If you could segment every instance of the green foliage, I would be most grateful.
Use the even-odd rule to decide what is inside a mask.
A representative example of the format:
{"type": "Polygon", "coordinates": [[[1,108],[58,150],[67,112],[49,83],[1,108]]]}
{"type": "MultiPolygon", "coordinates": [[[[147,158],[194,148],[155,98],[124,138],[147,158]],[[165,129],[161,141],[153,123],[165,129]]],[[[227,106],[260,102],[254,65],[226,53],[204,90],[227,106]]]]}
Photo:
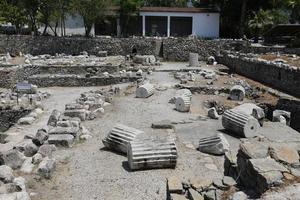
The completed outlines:
{"type": "Polygon", "coordinates": [[[157,7],[155,6],[170,7],[185,7],[186,5],[186,0],[145,0],[145,6],[153,6],[157,7]]]}
{"type": "Polygon", "coordinates": [[[0,0],[0,21],[8,23],[9,22],[16,26],[17,33],[18,32],[19,32],[21,27],[25,24],[27,20],[26,18],[25,11],[22,7],[21,4],[21,0],[19,1],[15,0],[0,0]]]}
{"type": "Polygon", "coordinates": [[[142,5],[142,1],[138,0],[120,0],[119,4],[120,6],[120,17],[121,31],[123,35],[125,35],[127,34],[127,30],[126,27],[128,27],[128,24],[131,17],[135,15],[138,15],[138,11],[142,5]]]}

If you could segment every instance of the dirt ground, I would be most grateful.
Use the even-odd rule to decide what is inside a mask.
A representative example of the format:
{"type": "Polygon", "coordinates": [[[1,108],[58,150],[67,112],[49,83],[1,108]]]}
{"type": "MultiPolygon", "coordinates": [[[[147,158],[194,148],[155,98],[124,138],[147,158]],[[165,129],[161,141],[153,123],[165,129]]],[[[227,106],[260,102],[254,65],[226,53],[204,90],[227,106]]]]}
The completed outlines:
{"type": "MultiPolygon", "coordinates": [[[[207,111],[203,104],[206,99],[216,99],[227,101],[226,96],[194,94],[192,102],[192,111],[188,113],[181,113],[174,110],[174,105],[167,102],[174,96],[176,91],[173,87],[178,82],[170,72],[157,71],[147,77],[157,87],[166,87],[166,91],[155,91],[154,95],[147,99],[136,99],[134,93],[134,87],[130,87],[126,84],[118,85],[125,93],[115,97],[112,105],[101,118],[82,123],[92,134],[93,138],[68,149],[61,148],[54,153],[57,160],[57,168],[51,180],[41,180],[37,177],[32,175],[24,175],[28,181],[28,191],[32,193],[32,200],[89,200],[93,199],[118,200],[157,200],[166,199],[166,178],[175,175],[183,180],[187,180],[194,177],[213,179],[222,178],[224,158],[201,153],[195,149],[200,138],[222,133],[223,128],[220,120],[213,120],[205,118],[207,111]],[[166,169],[131,172],[128,168],[126,157],[107,150],[101,142],[116,123],[120,123],[143,130],[150,137],[160,138],[167,137],[175,137],[179,155],[176,169],[166,169]],[[157,130],[151,129],[151,123],[167,119],[177,123],[175,131],[167,130],[157,130]]],[[[65,104],[73,102],[83,92],[102,87],[88,88],[41,88],[40,90],[51,92],[52,96],[44,102],[45,110],[43,115],[33,126],[27,127],[13,126],[8,132],[13,137],[20,138],[26,134],[34,132],[45,125],[52,110],[56,109],[63,110],[65,104]]],[[[159,68],[164,69],[170,68],[175,69],[185,68],[187,63],[165,63],[159,68]]],[[[233,151],[238,149],[240,140],[230,135],[225,135],[229,142],[233,151]]],[[[267,96],[265,100],[268,101],[271,96],[267,96]]]]}

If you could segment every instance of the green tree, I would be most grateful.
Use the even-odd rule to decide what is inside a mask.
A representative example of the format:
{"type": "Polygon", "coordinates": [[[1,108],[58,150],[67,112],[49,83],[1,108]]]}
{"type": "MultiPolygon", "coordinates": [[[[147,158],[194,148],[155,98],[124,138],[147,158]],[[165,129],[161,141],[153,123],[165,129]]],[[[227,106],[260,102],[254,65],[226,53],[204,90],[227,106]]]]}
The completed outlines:
{"type": "Polygon", "coordinates": [[[72,0],[71,3],[71,8],[74,14],[79,14],[83,18],[85,30],[85,35],[90,37],[90,33],[92,28],[94,24],[97,20],[103,20],[108,9],[111,4],[111,2],[106,0],[72,0]]]}
{"type": "Polygon", "coordinates": [[[25,11],[22,7],[21,4],[21,0],[0,0],[0,17],[2,22],[6,22],[7,23],[9,22],[16,27],[16,32],[19,33],[21,28],[26,22],[26,16],[25,11]]]}
{"type": "Polygon", "coordinates": [[[287,0],[287,4],[288,6],[291,10],[291,22],[294,23],[300,22],[300,0],[287,0]]]}
{"type": "Polygon", "coordinates": [[[138,12],[142,4],[143,3],[139,0],[120,0],[119,4],[120,6],[120,17],[121,31],[122,35],[126,35],[127,33],[127,31],[126,26],[127,28],[131,17],[139,15],[138,14],[138,12]]]}
{"type": "Polygon", "coordinates": [[[31,31],[34,32],[35,35],[38,35],[38,30],[37,26],[38,20],[38,15],[40,4],[40,0],[21,0],[21,7],[22,5],[24,9],[27,16],[27,21],[31,31]]]}
{"type": "Polygon", "coordinates": [[[60,9],[59,5],[56,0],[39,0],[40,2],[39,12],[40,14],[39,21],[44,24],[44,29],[42,34],[45,35],[47,31],[48,26],[49,27],[50,27],[52,31],[53,29],[51,26],[51,21],[55,20],[56,15],[55,15],[58,10],[60,9]]]}

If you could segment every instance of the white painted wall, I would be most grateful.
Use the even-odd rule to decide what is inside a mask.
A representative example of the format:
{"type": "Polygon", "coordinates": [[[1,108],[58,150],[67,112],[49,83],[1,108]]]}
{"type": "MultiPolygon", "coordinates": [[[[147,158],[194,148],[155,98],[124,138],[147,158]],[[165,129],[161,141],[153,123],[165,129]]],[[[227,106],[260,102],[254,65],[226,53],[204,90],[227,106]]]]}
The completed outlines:
{"type": "Polygon", "coordinates": [[[193,31],[192,29],[193,34],[199,36],[199,37],[212,38],[218,38],[219,36],[219,22],[220,14],[218,13],[192,13],[172,12],[141,12],[140,15],[143,16],[156,16],[177,17],[193,17],[193,31]]]}

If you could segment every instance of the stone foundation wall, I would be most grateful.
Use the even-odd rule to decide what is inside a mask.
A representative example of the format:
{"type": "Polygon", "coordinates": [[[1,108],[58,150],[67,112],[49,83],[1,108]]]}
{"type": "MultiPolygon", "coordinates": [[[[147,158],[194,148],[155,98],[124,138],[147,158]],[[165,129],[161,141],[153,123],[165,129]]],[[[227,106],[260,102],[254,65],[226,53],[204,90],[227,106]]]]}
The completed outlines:
{"type": "Polygon", "coordinates": [[[218,62],[227,66],[234,72],[242,75],[265,84],[294,96],[300,97],[300,68],[294,67],[284,64],[281,65],[266,61],[258,60],[255,58],[250,58],[228,54],[224,54],[217,57],[218,62]]]}
{"type": "Polygon", "coordinates": [[[215,55],[219,52],[221,47],[226,43],[234,43],[223,40],[204,40],[184,38],[170,38],[166,39],[148,38],[106,38],[96,37],[92,38],[76,37],[63,37],[41,36],[33,37],[35,36],[0,35],[0,53],[4,53],[8,52],[16,54],[21,53],[34,55],[49,54],[54,55],[57,53],[64,53],[70,55],[78,55],[80,52],[85,51],[92,55],[97,55],[97,52],[102,51],[108,51],[108,55],[128,55],[135,49],[138,54],[147,55],[155,55],[171,61],[188,61],[189,52],[195,52],[199,53],[201,59],[206,60],[209,55],[215,55]]]}
{"type": "Polygon", "coordinates": [[[130,77],[93,77],[89,78],[72,76],[60,76],[50,77],[52,76],[46,77],[33,76],[28,79],[29,82],[38,86],[39,87],[56,87],[54,86],[61,87],[79,87],[100,86],[104,86],[108,85],[124,83],[137,81],[140,77],[136,76],[130,77]]]}

